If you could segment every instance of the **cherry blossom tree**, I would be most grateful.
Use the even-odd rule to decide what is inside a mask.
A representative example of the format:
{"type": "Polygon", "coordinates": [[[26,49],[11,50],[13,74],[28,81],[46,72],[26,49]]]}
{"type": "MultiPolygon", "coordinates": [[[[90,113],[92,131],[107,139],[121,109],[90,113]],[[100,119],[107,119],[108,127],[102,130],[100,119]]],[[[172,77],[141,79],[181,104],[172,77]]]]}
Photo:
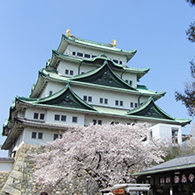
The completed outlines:
{"type": "Polygon", "coordinates": [[[190,138],[186,143],[187,147],[188,147],[189,153],[194,153],[195,151],[195,123],[193,123],[191,124],[190,133],[191,137],[190,138]]]}
{"type": "Polygon", "coordinates": [[[147,124],[124,125],[120,124],[114,125],[107,124],[105,125],[91,125],[87,127],[75,126],[71,128],[63,134],[62,138],[56,140],[45,145],[45,152],[34,156],[36,163],[36,170],[35,175],[37,184],[43,188],[41,189],[50,192],[61,182],[69,181],[71,182],[73,178],[86,178],[86,175],[93,180],[100,187],[104,187],[119,183],[132,182],[131,174],[144,168],[154,163],[158,163],[163,161],[162,159],[165,155],[163,144],[158,140],[150,139],[146,139],[149,134],[147,124]]]}

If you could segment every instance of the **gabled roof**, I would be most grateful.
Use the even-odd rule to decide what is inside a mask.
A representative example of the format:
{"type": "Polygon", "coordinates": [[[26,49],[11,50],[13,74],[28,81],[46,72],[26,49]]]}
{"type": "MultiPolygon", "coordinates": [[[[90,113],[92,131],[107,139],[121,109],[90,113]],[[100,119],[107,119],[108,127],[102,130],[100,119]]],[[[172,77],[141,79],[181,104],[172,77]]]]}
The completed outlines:
{"type": "Polygon", "coordinates": [[[68,56],[70,55],[66,55],[62,54],[55,50],[52,50],[52,56],[50,60],[49,58],[46,64],[46,69],[51,70],[52,70],[56,71],[57,69],[57,67],[61,59],[62,60],[72,61],[75,62],[80,63],[84,60],[79,58],[68,56]]]}
{"type": "Polygon", "coordinates": [[[108,64],[108,62],[109,61],[105,60],[102,66],[99,68],[92,71],[90,71],[87,73],[83,74],[70,78],[70,81],[74,81],[85,82],[100,85],[106,86],[119,88],[130,89],[135,91],[137,90],[128,84],[114,73],[108,64]]]}
{"type": "Polygon", "coordinates": [[[169,115],[165,112],[159,107],[155,104],[154,100],[151,96],[147,101],[143,102],[141,105],[134,109],[127,112],[128,115],[137,116],[141,117],[140,116],[148,118],[153,118],[169,120],[176,121],[182,125],[185,125],[191,122],[191,120],[189,119],[178,119],[173,117],[169,115]]]}
{"type": "MultiPolygon", "coordinates": [[[[56,82],[62,83],[66,85],[68,82],[74,84],[91,87],[101,88],[105,88],[106,90],[110,90],[115,89],[124,91],[129,93],[135,93],[139,95],[141,94],[146,96],[148,97],[152,96],[156,102],[156,100],[157,100],[166,94],[166,92],[158,92],[151,90],[149,90],[146,86],[142,86],[138,85],[139,86],[135,89],[137,90],[130,90],[133,88],[111,88],[108,86],[96,84],[80,82],[77,82],[76,80],[60,75],[56,74],[56,72],[54,71],[49,70],[45,69],[41,69],[39,72],[39,74],[37,82],[33,87],[30,96],[32,98],[37,98],[41,93],[44,88],[50,80],[56,82]]],[[[84,74],[73,77],[73,78],[82,77],[82,78],[99,70],[99,69],[84,73],[84,74]]],[[[125,85],[129,85],[127,83],[123,81],[120,77],[118,77],[125,85]]]]}
{"type": "Polygon", "coordinates": [[[46,105],[62,107],[67,107],[83,109],[91,110],[95,110],[92,106],[88,104],[84,101],[78,96],[73,92],[69,84],[67,84],[65,88],[54,94],[50,96],[43,98],[29,98],[19,97],[18,100],[35,105],[39,104],[40,105],[46,105]]]}
{"type": "Polygon", "coordinates": [[[190,168],[195,168],[195,154],[191,154],[189,155],[181,156],[160,164],[139,172],[132,174],[135,176],[145,175],[158,173],[168,171],[180,170],[190,168]]]}
{"type": "Polygon", "coordinates": [[[19,102],[27,105],[38,106],[43,108],[44,107],[56,108],[61,109],[72,109],[81,111],[90,112],[90,111],[97,112],[95,108],[84,101],[78,96],[73,92],[69,84],[67,84],[65,88],[54,94],[50,96],[43,98],[30,98],[20,97],[16,97],[14,102],[13,104],[10,108],[9,114],[9,118],[6,121],[3,126],[3,130],[2,135],[6,135],[7,134],[9,129],[10,129],[10,125],[12,126],[14,122],[15,112],[17,112],[17,108],[18,110],[20,106],[19,102]]]}
{"type": "Polygon", "coordinates": [[[55,50],[52,50],[52,56],[51,60],[47,60],[49,61],[46,63],[46,69],[51,70],[56,70],[60,60],[63,60],[75,62],[82,64],[82,63],[89,64],[89,63],[92,64],[96,65],[96,63],[103,64],[104,61],[107,60],[111,68],[118,69],[122,71],[122,73],[127,72],[133,73],[137,75],[137,78],[138,80],[146,74],[150,69],[151,68],[145,68],[141,69],[135,68],[125,67],[116,63],[110,59],[104,54],[101,55],[93,58],[84,58],[82,59],[74,57],[67,55],[62,54],[55,50]]]}
{"type": "Polygon", "coordinates": [[[137,51],[138,50],[132,50],[128,51],[120,49],[117,48],[110,45],[111,44],[107,44],[91,41],[87,40],[78,38],[73,36],[74,37],[65,36],[67,35],[62,34],[62,36],[60,44],[57,50],[60,53],[64,53],[64,52],[68,45],[69,44],[77,45],[83,47],[97,49],[100,51],[103,51],[103,53],[107,51],[107,52],[115,54],[119,54],[125,56],[126,56],[127,62],[134,56],[137,51]]]}
{"type": "Polygon", "coordinates": [[[1,149],[7,150],[11,148],[11,147],[15,141],[16,137],[18,137],[21,133],[22,132],[24,127],[29,127],[34,129],[37,128],[42,128],[51,130],[55,130],[62,131],[62,132],[66,130],[72,126],[68,124],[60,124],[50,123],[42,121],[30,120],[25,118],[15,117],[14,118],[14,123],[12,123],[12,127],[9,132],[10,133],[3,132],[2,135],[7,136],[6,140],[5,141],[1,147],[1,149]]]}

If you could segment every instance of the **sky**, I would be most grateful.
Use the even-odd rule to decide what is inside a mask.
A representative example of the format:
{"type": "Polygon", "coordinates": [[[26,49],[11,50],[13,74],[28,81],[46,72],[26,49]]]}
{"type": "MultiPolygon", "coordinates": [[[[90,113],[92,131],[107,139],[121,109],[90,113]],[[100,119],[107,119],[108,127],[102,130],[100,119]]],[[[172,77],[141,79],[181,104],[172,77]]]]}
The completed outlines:
{"type": "MultiPolygon", "coordinates": [[[[0,55],[1,61],[0,65],[1,69],[0,101],[1,105],[0,114],[0,131],[9,115],[9,109],[16,96],[20,96],[29,97],[32,85],[35,83],[38,77],[38,70],[45,67],[47,59],[52,57],[52,49],[57,49],[61,39],[61,35],[66,33],[67,28],[71,29],[71,34],[80,38],[105,43],[111,43],[113,39],[117,39],[117,48],[125,50],[137,50],[135,56],[129,61],[127,65],[134,68],[150,68],[150,71],[142,78],[138,84],[146,85],[149,89],[156,91],[167,91],[166,95],[155,103],[170,115],[176,118],[190,118],[184,105],[180,102],[176,102],[174,94],[176,90],[182,92],[184,89],[184,83],[190,79],[190,66],[189,61],[194,57],[195,45],[187,40],[185,32],[195,17],[195,7],[191,7],[185,0],[111,0],[54,0],[56,1],[46,0],[37,1],[31,0],[26,1],[24,0],[0,0],[0,55]]],[[[183,133],[189,133],[189,125],[183,128],[183,133]]],[[[0,150],[0,157],[7,156],[7,152],[0,150]]],[[[1,146],[6,138],[0,135],[0,144],[1,146]]]]}

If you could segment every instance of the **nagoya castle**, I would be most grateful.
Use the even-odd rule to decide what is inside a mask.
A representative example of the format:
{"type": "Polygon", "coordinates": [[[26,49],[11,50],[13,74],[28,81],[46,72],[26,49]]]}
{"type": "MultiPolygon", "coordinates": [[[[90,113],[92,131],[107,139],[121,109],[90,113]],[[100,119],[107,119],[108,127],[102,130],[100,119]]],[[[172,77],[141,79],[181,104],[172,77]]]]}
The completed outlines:
{"type": "MultiPolygon", "coordinates": [[[[182,144],[182,127],[191,122],[191,119],[180,119],[172,117],[160,108],[155,102],[166,94],[163,92],[158,92],[148,89],[147,86],[138,84],[142,77],[149,72],[149,68],[142,69],[129,67],[127,64],[135,54],[136,50],[125,51],[116,47],[117,41],[113,39],[113,43],[107,44],[81,39],[72,35],[68,28],[66,35],[62,34],[61,41],[57,50],[53,50],[51,59],[47,60],[45,68],[40,69],[36,83],[32,87],[31,94],[27,97],[16,97],[10,108],[8,119],[4,125],[2,135],[7,137],[0,149],[8,150],[8,158],[0,158],[0,194],[11,194],[16,195],[29,194],[40,194],[36,189],[32,177],[34,166],[33,162],[29,159],[29,154],[40,153],[40,146],[44,143],[54,140],[60,137],[62,133],[72,126],[76,125],[87,126],[92,123],[95,125],[102,125],[107,123],[114,124],[122,123],[127,125],[146,122],[150,124],[149,137],[166,138],[173,144],[182,144]]],[[[65,193],[60,192],[56,194],[69,194],[70,192],[66,186],[62,186],[63,189],[67,189],[65,193]]]]}
{"type": "Polygon", "coordinates": [[[9,156],[13,157],[22,143],[34,145],[39,145],[54,140],[59,137],[61,133],[73,125],[78,125],[87,126],[91,123],[101,125],[107,123],[115,124],[120,123],[127,124],[148,122],[150,125],[150,136],[161,138],[170,138],[170,141],[180,144],[182,141],[182,131],[181,127],[191,122],[191,120],[174,118],[161,109],[155,102],[166,94],[163,92],[158,92],[148,89],[147,86],[138,84],[139,80],[148,73],[149,68],[141,69],[128,67],[127,64],[136,53],[136,50],[125,51],[116,47],[117,41],[115,40],[110,44],[105,44],[78,38],[72,35],[68,28],[66,35],[62,34],[61,41],[57,50],[52,50],[52,58],[47,60],[45,68],[39,70],[37,82],[32,86],[31,94],[27,97],[16,97],[13,104],[10,108],[9,116],[3,127],[2,135],[7,137],[1,148],[9,151],[9,156]]]}

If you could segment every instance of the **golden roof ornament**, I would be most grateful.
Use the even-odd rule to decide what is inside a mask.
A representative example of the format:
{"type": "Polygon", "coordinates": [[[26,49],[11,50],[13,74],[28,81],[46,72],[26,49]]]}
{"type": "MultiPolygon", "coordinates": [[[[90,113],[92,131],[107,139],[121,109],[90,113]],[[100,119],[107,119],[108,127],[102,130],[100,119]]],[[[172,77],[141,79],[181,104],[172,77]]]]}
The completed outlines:
{"type": "Polygon", "coordinates": [[[74,36],[73,35],[69,33],[71,32],[70,29],[67,29],[66,31],[66,35],[70,37],[74,36]]]}
{"type": "Polygon", "coordinates": [[[115,38],[113,41],[113,43],[109,44],[114,47],[115,45],[116,47],[117,41],[115,38]]]}

